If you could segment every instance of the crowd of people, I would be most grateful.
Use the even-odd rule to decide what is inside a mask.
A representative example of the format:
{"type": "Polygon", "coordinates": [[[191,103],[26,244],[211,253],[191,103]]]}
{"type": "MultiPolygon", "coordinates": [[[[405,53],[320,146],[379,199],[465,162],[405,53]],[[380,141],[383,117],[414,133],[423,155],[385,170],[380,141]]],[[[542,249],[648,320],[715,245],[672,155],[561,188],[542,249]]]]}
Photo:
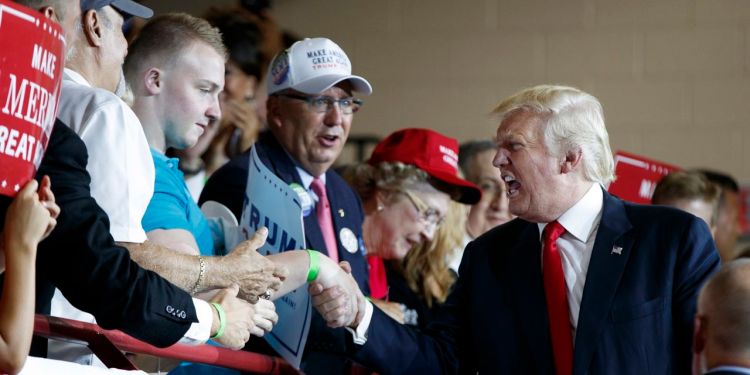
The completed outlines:
{"type": "MultiPolygon", "coordinates": [[[[217,345],[275,355],[264,337],[280,322],[274,301],[304,285],[310,292],[313,310],[300,370],[312,374],[508,373],[513,374],[750,374],[750,290],[750,262],[738,258],[738,184],[730,175],[708,170],[678,171],[664,177],[655,188],[652,206],[628,203],[606,192],[614,177],[614,161],[599,99],[574,87],[543,85],[527,88],[501,101],[492,112],[499,122],[495,138],[463,143],[431,129],[405,127],[382,139],[365,162],[335,170],[357,113],[374,90],[366,78],[352,74],[352,62],[340,46],[328,38],[295,38],[280,31],[266,7],[212,7],[203,18],[181,13],[154,16],[152,10],[132,0],[14,0],[61,25],[65,38],[65,66],[57,118],[36,176],[12,199],[0,196],[0,244],[5,268],[0,307],[0,372],[17,373],[23,369],[27,354],[107,369],[83,344],[32,337],[33,312],[93,322],[162,348],[176,343],[217,345]],[[263,227],[235,246],[231,238],[243,216],[252,153],[284,183],[298,185],[312,204],[302,217],[307,250],[291,250],[272,255],[257,252],[270,234],[263,227]],[[208,217],[200,206],[223,204],[233,218],[208,217]]],[[[211,369],[189,364],[175,368],[174,374],[211,373],[211,369]]]]}

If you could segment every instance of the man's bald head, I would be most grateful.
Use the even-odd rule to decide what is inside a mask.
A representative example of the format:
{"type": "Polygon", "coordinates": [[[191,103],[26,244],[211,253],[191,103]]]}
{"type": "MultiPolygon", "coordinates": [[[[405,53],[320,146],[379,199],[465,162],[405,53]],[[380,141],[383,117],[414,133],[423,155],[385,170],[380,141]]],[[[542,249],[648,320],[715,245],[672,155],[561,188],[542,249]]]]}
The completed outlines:
{"type": "Polygon", "coordinates": [[[726,264],[704,285],[699,295],[696,319],[696,352],[705,354],[707,368],[715,367],[719,365],[736,365],[750,367],[750,259],[740,259],[726,264]]]}

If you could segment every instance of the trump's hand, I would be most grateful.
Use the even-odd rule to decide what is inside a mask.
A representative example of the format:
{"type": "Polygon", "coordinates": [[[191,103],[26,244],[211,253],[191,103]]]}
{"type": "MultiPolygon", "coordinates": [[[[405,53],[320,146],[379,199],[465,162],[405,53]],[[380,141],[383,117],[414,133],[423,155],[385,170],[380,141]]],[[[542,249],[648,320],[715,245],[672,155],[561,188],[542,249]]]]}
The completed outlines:
{"type": "Polygon", "coordinates": [[[337,265],[328,258],[322,257],[320,272],[318,278],[310,284],[309,289],[313,301],[313,305],[325,319],[329,327],[334,328],[348,326],[356,326],[361,319],[364,312],[365,299],[351,273],[350,265],[346,262],[337,265]]]}

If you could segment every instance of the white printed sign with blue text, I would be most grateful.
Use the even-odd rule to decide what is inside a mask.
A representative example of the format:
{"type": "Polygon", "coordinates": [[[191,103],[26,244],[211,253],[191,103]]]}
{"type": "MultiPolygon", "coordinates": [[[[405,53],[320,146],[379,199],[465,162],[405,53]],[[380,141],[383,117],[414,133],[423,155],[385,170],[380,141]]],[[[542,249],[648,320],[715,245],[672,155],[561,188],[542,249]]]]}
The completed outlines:
{"type": "MultiPolygon", "coordinates": [[[[250,157],[248,179],[244,206],[240,222],[241,238],[248,239],[261,227],[268,227],[268,236],[265,244],[258,250],[262,255],[276,254],[282,251],[305,248],[304,225],[302,215],[302,205],[298,194],[264,165],[253,147],[250,157]]],[[[279,317],[278,322],[271,332],[265,336],[266,341],[276,350],[279,355],[295,367],[299,369],[310,325],[311,305],[307,285],[303,286],[275,300],[276,311],[279,317]]]]}

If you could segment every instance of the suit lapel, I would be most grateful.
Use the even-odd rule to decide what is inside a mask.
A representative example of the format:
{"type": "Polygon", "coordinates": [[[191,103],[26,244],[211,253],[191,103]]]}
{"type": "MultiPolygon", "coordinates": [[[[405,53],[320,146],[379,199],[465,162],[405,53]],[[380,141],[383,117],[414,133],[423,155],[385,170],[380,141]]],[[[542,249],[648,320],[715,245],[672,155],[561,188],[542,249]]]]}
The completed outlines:
{"type": "Polygon", "coordinates": [[[308,248],[317,250],[327,255],[327,250],[323,236],[319,226],[313,209],[309,215],[304,218],[305,234],[308,248]]]}
{"type": "Polygon", "coordinates": [[[548,320],[541,268],[541,244],[537,225],[533,223],[528,223],[521,234],[512,251],[507,263],[514,266],[501,267],[508,271],[506,276],[497,275],[502,278],[511,278],[503,285],[508,285],[515,296],[517,318],[521,326],[517,331],[521,333],[522,341],[525,346],[521,352],[531,353],[535,365],[539,367],[537,373],[545,374],[553,372],[552,365],[553,361],[551,349],[548,320]]]}
{"type": "MultiPolygon", "coordinates": [[[[334,232],[337,244],[339,259],[341,261],[346,260],[351,263],[351,254],[343,245],[341,240],[342,238],[341,232],[343,228],[347,228],[352,231],[352,235],[358,232],[354,229],[349,227],[347,213],[345,202],[342,201],[342,194],[338,191],[335,180],[337,176],[333,175],[337,172],[330,170],[326,173],[326,190],[329,201],[334,232]]],[[[348,214],[351,215],[354,213],[350,212],[348,214]]],[[[356,244],[359,248],[359,243],[356,244]]]]}
{"type": "Polygon", "coordinates": [[[588,269],[580,309],[575,341],[573,374],[586,374],[593,356],[598,338],[606,324],[606,319],[630,254],[634,239],[625,233],[632,227],[627,217],[623,202],[604,192],[603,210],[588,269]]]}

